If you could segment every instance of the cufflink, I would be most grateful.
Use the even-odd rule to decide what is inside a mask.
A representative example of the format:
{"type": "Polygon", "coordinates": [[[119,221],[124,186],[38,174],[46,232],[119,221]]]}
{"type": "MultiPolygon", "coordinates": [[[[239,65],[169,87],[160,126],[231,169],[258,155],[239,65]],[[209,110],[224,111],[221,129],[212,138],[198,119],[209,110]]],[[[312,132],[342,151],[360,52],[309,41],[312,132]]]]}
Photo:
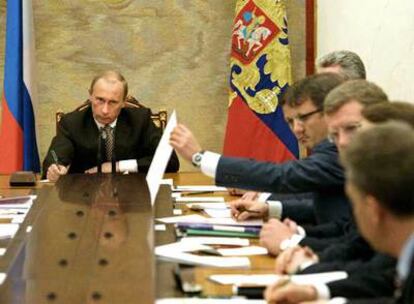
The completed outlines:
{"type": "Polygon", "coordinates": [[[200,167],[204,152],[206,151],[202,150],[192,155],[192,164],[196,167],[200,167]]]}

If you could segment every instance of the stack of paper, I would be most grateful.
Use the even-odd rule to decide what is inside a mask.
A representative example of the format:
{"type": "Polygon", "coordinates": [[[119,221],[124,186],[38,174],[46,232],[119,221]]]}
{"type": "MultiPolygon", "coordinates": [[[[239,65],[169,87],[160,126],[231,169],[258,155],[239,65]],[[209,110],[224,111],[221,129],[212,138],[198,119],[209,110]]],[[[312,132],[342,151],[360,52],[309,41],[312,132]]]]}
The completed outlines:
{"type": "Polygon", "coordinates": [[[228,268],[246,268],[250,267],[250,262],[248,258],[244,257],[227,257],[207,256],[203,256],[190,253],[195,251],[210,250],[210,247],[201,244],[178,242],[170,244],[155,247],[155,254],[159,257],[172,261],[185,264],[215,267],[228,268]]]}
{"type": "Polygon", "coordinates": [[[202,298],[197,298],[191,297],[193,298],[172,298],[158,299],[156,300],[156,304],[266,304],[266,300],[252,300],[240,298],[220,299],[216,299],[208,298],[210,299],[202,298]]]}
{"type": "MultiPolygon", "coordinates": [[[[272,274],[258,274],[254,275],[230,274],[223,274],[221,275],[211,275],[209,279],[217,283],[225,285],[229,284],[236,285],[256,285],[263,286],[275,283],[282,278],[286,278],[287,276],[272,274]]],[[[298,284],[308,284],[312,283],[325,284],[330,282],[347,278],[347,273],[343,271],[336,271],[334,272],[330,272],[313,274],[297,275],[290,276],[289,279],[291,281],[298,284]]]]}

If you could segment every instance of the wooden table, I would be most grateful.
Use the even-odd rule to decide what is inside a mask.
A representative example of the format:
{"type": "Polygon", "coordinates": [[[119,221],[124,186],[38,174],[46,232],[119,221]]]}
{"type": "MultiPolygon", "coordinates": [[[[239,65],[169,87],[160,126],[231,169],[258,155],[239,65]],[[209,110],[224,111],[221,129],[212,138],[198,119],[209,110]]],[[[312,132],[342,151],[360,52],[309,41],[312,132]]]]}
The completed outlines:
{"type": "MultiPolygon", "coordinates": [[[[156,261],[153,255],[153,246],[175,242],[175,231],[171,225],[166,231],[152,231],[154,217],[171,216],[173,207],[169,187],[161,186],[153,212],[146,203],[132,202],[146,200],[138,198],[147,191],[139,187],[127,187],[118,179],[136,179],[137,174],[126,177],[106,178],[84,175],[80,177],[69,177],[61,180],[56,184],[39,184],[33,188],[11,188],[8,184],[8,176],[0,176],[0,195],[4,196],[37,193],[38,197],[14,239],[7,243],[8,249],[5,256],[0,259],[0,271],[8,272],[8,278],[0,289],[0,303],[152,303],[154,298],[183,296],[176,288],[172,273],[175,264],[170,262],[156,261]],[[28,226],[33,226],[32,232],[27,235],[26,230],[28,226]],[[143,229],[144,233],[140,236],[138,232],[143,229]],[[108,237],[108,231],[112,236],[108,237]]],[[[267,256],[255,256],[250,258],[252,268],[247,270],[233,269],[229,270],[207,267],[195,267],[192,274],[196,283],[202,285],[204,295],[215,296],[231,295],[231,287],[215,284],[207,279],[211,274],[226,273],[273,273],[274,259],[267,256]]],[[[166,174],[165,178],[173,178],[175,185],[204,185],[213,184],[213,180],[199,173],[166,174]]],[[[235,198],[225,194],[226,201],[235,198]]],[[[140,184],[135,180],[134,185],[140,184]]]]}
{"type": "MultiPolygon", "coordinates": [[[[251,269],[227,269],[207,267],[196,267],[194,270],[194,274],[195,282],[203,287],[203,294],[206,296],[228,296],[232,295],[232,286],[226,285],[220,285],[209,280],[209,276],[213,274],[248,274],[255,273],[253,274],[264,273],[262,274],[274,273],[274,258],[267,255],[258,255],[249,257],[251,265],[251,269]]],[[[170,174],[166,174],[165,178],[172,178],[175,185],[213,185],[214,181],[213,179],[197,172],[186,172],[188,173],[170,174]]],[[[224,196],[226,201],[230,201],[239,198],[224,192],[213,194],[219,196],[224,196]]],[[[258,245],[258,240],[252,240],[252,244],[258,245]]],[[[189,213],[188,209],[184,208],[184,214],[189,213]]]]}

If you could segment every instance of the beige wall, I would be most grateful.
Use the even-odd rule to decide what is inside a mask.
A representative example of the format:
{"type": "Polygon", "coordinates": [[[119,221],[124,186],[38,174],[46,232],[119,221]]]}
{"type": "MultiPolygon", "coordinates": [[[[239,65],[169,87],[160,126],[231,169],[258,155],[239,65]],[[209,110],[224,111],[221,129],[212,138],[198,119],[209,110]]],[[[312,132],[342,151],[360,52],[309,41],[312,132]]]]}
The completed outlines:
{"type": "MultiPolygon", "coordinates": [[[[39,105],[38,121],[40,154],[42,159],[55,132],[54,113],[59,109],[69,111],[87,98],[87,88],[92,77],[104,69],[119,69],[129,81],[131,95],[135,95],[142,103],[154,109],[165,108],[170,112],[176,108],[179,120],[189,126],[199,138],[203,147],[221,152],[226,120],[228,85],[228,60],[235,1],[227,0],[41,0],[33,0],[38,69],[37,74],[39,105]]],[[[304,75],[305,50],[304,43],[304,0],[288,1],[289,32],[292,49],[295,80],[304,75]]],[[[1,83],[3,78],[5,1],[0,1],[0,77],[1,83]]],[[[184,164],[182,170],[192,170],[191,165],[184,164]]]]}

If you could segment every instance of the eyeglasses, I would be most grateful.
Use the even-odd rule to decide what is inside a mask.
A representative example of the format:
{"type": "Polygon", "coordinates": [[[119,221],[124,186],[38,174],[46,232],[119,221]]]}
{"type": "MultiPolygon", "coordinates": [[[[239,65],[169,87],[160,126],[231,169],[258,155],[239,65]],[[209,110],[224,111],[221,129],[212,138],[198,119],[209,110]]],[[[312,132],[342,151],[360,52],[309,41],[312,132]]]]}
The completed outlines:
{"type": "Polygon", "coordinates": [[[293,123],[295,120],[300,123],[302,124],[306,122],[311,116],[317,113],[322,112],[322,109],[317,109],[310,112],[303,114],[296,115],[296,116],[292,118],[288,118],[287,121],[289,125],[293,125],[293,123]]]}
{"type": "Polygon", "coordinates": [[[361,124],[359,121],[358,123],[354,123],[350,124],[340,127],[335,130],[328,133],[328,140],[332,143],[337,143],[340,135],[341,133],[345,136],[353,136],[356,132],[361,126],[361,124]]]}

